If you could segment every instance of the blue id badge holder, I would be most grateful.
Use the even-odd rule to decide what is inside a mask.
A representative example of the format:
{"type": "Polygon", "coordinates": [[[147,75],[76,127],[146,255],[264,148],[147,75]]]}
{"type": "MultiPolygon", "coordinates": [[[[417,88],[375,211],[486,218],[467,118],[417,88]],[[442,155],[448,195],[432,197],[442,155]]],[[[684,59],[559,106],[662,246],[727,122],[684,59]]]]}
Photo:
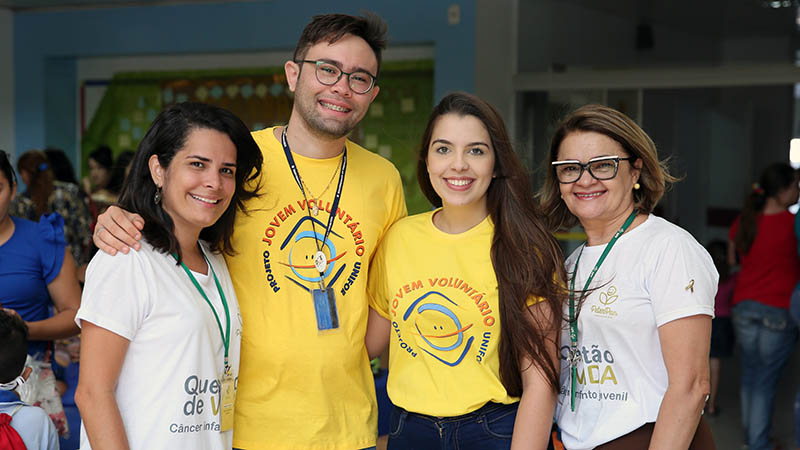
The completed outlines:
{"type": "Polygon", "coordinates": [[[329,287],[324,289],[314,289],[311,291],[316,317],[318,330],[322,331],[338,329],[339,323],[337,308],[333,288],[329,287]]]}

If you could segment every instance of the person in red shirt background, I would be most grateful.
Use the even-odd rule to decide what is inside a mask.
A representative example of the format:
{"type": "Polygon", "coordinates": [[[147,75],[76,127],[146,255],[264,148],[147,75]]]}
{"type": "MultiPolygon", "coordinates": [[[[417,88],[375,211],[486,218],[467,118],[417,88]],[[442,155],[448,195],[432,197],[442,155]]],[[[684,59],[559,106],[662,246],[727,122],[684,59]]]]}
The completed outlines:
{"type": "Polygon", "coordinates": [[[769,434],[777,381],[793,350],[797,337],[797,328],[789,314],[790,296],[800,276],[800,262],[797,251],[797,239],[794,232],[794,215],[787,209],[798,201],[798,180],[792,167],[785,163],[773,163],[762,172],[759,182],[748,197],[741,215],[734,222],[729,233],[729,262],[733,264],[738,253],[741,266],[733,298],[733,322],[736,338],[742,350],[741,401],[742,421],[749,450],[770,449],[769,434]]]}

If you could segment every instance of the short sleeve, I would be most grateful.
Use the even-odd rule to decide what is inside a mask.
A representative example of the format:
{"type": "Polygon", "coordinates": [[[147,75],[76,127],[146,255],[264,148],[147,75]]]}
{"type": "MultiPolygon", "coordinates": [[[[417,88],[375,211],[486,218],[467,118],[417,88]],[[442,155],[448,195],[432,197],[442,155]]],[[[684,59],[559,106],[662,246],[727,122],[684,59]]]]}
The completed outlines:
{"type": "Polygon", "coordinates": [[[18,195],[15,199],[9,206],[9,215],[26,219],[36,222],[38,217],[35,207],[31,199],[22,195],[18,195]]]}
{"type": "Polygon", "coordinates": [[[368,281],[367,282],[367,291],[369,306],[385,318],[389,319],[389,305],[390,297],[388,294],[386,272],[387,261],[386,260],[387,254],[386,249],[387,239],[384,239],[379,245],[370,265],[368,281]]]}
{"type": "Polygon", "coordinates": [[[79,327],[82,321],[88,321],[131,341],[148,316],[152,306],[148,287],[149,281],[156,278],[147,260],[149,249],[144,248],[138,252],[132,251],[126,255],[121,253],[112,256],[99,251],[87,267],[86,280],[80,306],[75,319],[79,327]]]}
{"type": "Polygon", "coordinates": [[[674,320],[699,314],[713,316],[714,312],[714,301],[718,286],[718,274],[710,256],[691,236],[681,230],[681,233],[672,234],[656,245],[655,259],[649,267],[646,283],[654,311],[657,327],[674,320]]]}
{"type": "Polygon", "coordinates": [[[38,245],[40,256],[40,260],[42,267],[42,277],[48,285],[59,275],[63,263],[66,245],[64,233],[64,221],[61,215],[55,213],[43,215],[37,224],[37,229],[36,233],[39,239],[38,245]]]}

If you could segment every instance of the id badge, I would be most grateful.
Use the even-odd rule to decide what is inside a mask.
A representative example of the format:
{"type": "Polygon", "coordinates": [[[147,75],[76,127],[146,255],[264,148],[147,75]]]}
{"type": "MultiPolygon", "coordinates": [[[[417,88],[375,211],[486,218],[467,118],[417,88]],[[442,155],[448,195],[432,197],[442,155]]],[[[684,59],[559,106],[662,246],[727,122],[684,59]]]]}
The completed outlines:
{"type": "Polygon", "coordinates": [[[224,432],[232,429],[234,420],[234,408],[235,396],[234,381],[231,373],[229,372],[223,375],[222,380],[220,408],[220,431],[224,432]]]}
{"type": "Polygon", "coordinates": [[[333,288],[330,287],[325,289],[312,289],[312,298],[314,305],[318,330],[322,331],[325,330],[337,329],[339,326],[338,316],[333,288]]]}

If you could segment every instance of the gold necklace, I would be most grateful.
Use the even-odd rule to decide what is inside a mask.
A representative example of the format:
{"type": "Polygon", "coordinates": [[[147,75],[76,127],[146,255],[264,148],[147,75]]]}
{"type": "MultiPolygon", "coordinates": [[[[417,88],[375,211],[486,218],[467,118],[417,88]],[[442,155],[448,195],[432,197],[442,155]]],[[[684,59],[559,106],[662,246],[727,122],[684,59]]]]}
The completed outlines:
{"type": "Polygon", "coordinates": [[[340,170],[341,166],[341,162],[335,170],[332,175],[327,185],[323,191],[318,196],[314,196],[305,181],[301,178],[301,183],[303,184],[305,191],[309,193],[310,199],[307,201],[312,205],[310,205],[312,213],[316,217],[319,213],[318,200],[325,194],[332,184],[332,182],[336,175],[340,170]]]}

